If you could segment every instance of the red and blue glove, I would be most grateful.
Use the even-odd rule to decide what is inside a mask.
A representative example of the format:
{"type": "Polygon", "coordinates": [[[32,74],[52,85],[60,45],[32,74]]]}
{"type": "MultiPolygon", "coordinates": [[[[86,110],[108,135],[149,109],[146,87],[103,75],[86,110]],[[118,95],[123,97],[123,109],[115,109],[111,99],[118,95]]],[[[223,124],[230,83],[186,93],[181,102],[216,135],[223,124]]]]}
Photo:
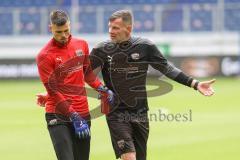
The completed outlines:
{"type": "Polygon", "coordinates": [[[106,87],[101,85],[102,86],[98,87],[97,92],[98,90],[99,94],[98,98],[101,99],[101,111],[102,113],[107,115],[110,111],[110,106],[113,106],[114,102],[114,94],[111,90],[106,87]]]}
{"type": "Polygon", "coordinates": [[[114,104],[114,93],[109,89],[105,86],[102,85],[98,87],[97,90],[99,93],[99,99],[104,98],[102,97],[106,97],[109,103],[112,105],[114,104]]]}

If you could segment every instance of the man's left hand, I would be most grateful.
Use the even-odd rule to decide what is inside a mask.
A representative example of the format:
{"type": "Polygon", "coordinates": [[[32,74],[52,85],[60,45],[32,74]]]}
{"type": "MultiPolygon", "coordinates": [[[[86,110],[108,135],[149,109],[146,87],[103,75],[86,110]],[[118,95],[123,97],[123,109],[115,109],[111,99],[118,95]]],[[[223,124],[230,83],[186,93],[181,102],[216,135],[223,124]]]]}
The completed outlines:
{"type": "Polygon", "coordinates": [[[199,83],[197,87],[197,90],[202,94],[205,96],[212,96],[214,93],[214,89],[213,91],[212,85],[216,80],[217,79],[212,79],[212,80],[200,82],[199,83]]]}

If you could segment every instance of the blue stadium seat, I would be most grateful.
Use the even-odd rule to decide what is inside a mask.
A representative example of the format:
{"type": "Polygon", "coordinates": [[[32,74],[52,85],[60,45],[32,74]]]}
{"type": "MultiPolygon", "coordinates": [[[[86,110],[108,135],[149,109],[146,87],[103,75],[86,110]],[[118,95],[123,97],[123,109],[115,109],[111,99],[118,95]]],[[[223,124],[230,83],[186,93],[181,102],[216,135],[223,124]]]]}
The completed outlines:
{"type": "Polygon", "coordinates": [[[134,31],[137,32],[150,32],[154,31],[154,17],[153,6],[149,5],[144,5],[144,6],[137,10],[133,10],[134,18],[134,31]]]}
{"type": "Polygon", "coordinates": [[[96,33],[97,29],[97,18],[96,11],[95,9],[92,9],[88,10],[80,11],[78,15],[79,15],[79,20],[77,26],[77,30],[81,33],[96,33]]]}
{"type": "MultiPolygon", "coordinates": [[[[78,17],[77,21],[71,24],[74,30],[80,33],[94,33],[98,32],[99,26],[98,22],[103,23],[104,27],[104,32],[108,32],[108,17],[114,12],[121,9],[131,9],[134,14],[134,32],[154,32],[155,30],[163,32],[180,32],[185,31],[184,22],[189,22],[189,31],[195,32],[202,31],[213,31],[213,14],[217,6],[218,0],[78,0],[81,9],[76,17],[78,17]],[[101,20],[98,20],[98,18],[96,7],[102,7],[103,11],[103,15],[101,20]],[[190,11],[188,19],[184,19],[186,11],[190,11]],[[156,24],[155,20],[158,22],[161,21],[159,29],[156,29],[156,24]],[[159,12],[156,12],[156,4],[160,6],[159,12]],[[159,18],[155,19],[155,14],[159,14],[159,18]],[[183,7],[186,7],[190,10],[183,10],[183,7]]],[[[48,13],[54,9],[61,9],[65,10],[69,13],[70,18],[76,16],[71,14],[71,0],[1,0],[0,4],[0,8],[7,8],[7,13],[3,11],[0,12],[0,20],[1,26],[0,35],[6,34],[9,35],[14,34],[17,30],[13,30],[19,28],[20,34],[42,34],[41,24],[47,24],[44,21],[48,20],[48,17],[40,17],[44,14],[39,10],[43,8],[47,9],[48,13]],[[13,17],[16,7],[20,10],[19,20],[13,21],[14,18],[18,18],[19,16],[13,17]],[[20,24],[16,23],[20,21],[20,24]]],[[[224,29],[230,31],[240,31],[240,26],[239,28],[240,20],[240,0],[224,0],[225,4],[224,17],[224,29]]],[[[46,30],[48,30],[48,26],[46,25],[46,30]]]]}
{"type": "Polygon", "coordinates": [[[165,2],[163,1],[168,1],[170,0],[79,0],[79,4],[82,5],[107,5],[111,4],[109,5],[115,4],[119,5],[120,3],[120,5],[133,4],[152,4],[161,3],[162,1],[165,2]]]}
{"type": "Polygon", "coordinates": [[[79,4],[82,5],[109,5],[116,4],[120,5],[133,4],[172,4],[170,3],[181,4],[198,3],[217,3],[217,0],[174,0],[176,1],[172,0],[79,0],[79,4]]]}
{"type": "Polygon", "coordinates": [[[31,9],[29,9],[21,12],[20,15],[20,34],[40,34],[41,30],[40,31],[41,21],[41,16],[39,10],[37,10],[33,8],[31,9]]]}
{"type": "Polygon", "coordinates": [[[240,8],[236,9],[238,8],[234,9],[225,9],[224,24],[225,30],[234,31],[240,31],[240,8]]]}
{"type": "Polygon", "coordinates": [[[191,31],[212,31],[212,13],[211,6],[204,6],[204,7],[199,5],[192,8],[190,12],[190,17],[191,31]]]}
{"type": "Polygon", "coordinates": [[[210,4],[216,3],[219,1],[217,0],[180,0],[176,2],[178,3],[191,4],[195,4],[208,3],[212,3],[210,4]]]}
{"type": "Polygon", "coordinates": [[[183,10],[181,9],[176,8],[174,9],[164,9],[164,12],[163,10],[161,20],[162,26],[162,30],[160,31],[167,32],[176,32],[183,31],[183,10]]]}
{"type": "Polygon", "coordinates": [[[223,2],[228,3],[239,3],[240,1],[238,0],[226,0],[223,2]]]}
{"type": "Polygon", "coordinates": [[[10,13],[0,13],[0,25],[1,23],[0,35],[9,35],[13,34],[13,15],[10,13]]]}
{"type": "Polygon", "coordinates": [[[38,7],[55,6],[70,6],[71,4],[71,0],[1,0],[0,7],[38,7]]]}

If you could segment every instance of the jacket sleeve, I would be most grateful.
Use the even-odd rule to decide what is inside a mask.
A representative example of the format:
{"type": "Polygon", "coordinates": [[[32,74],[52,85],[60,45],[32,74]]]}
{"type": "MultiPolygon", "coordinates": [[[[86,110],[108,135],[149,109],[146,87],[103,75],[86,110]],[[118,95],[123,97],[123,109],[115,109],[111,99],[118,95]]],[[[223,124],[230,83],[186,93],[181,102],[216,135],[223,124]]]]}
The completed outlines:
{"type": "Polygon", "coordinates": [[[96,89],[101,85],[102,85],[102,84],[98,77],[97,78],[97,74],[94,73],[92,68],[89,55],[89,51],[87,43],[86,42],[85,49],[84,60],[83,64],[84,78],[86,83],[93,88],[96,89]]]}
{"type": "Polygon", "coordinates": [[[94,70],[100,67],[101,68],[103,68],[104,64],[106,61],[106,55],[97,48],[93,48],[90,54],[90,58],[91,64],[92,69],[94,70]]]}
{"type": "Polygon", "coordinates": [[[149,55],[148,60],[150,64],[154,69],[158,70],[166,76],[171,79],[181,84],[191,87],[191,82],[192,84],[193,79],[194,78],[190,77],[184,73],[179,69],[169,63],[168,61],[162,54],[154,44],[152,44],[147,47],[149,55]]]}
{"type": "Polygon", "coordinates": [[[39,54],[39,55],[36,59],[39,75],[41,80],[44,85],[49,96],[54,100],[56,107],[56,112],[65,115],[69,116],[70,113],[75,111],[74,110],[70,104],[71,102],[65,99],[63,95],[59,91],[58,87],[59,79],[58,75],[59,75],[58,69],[55,69],[55,63],[52,58],[48,55],[44,54],[39,54]]]}

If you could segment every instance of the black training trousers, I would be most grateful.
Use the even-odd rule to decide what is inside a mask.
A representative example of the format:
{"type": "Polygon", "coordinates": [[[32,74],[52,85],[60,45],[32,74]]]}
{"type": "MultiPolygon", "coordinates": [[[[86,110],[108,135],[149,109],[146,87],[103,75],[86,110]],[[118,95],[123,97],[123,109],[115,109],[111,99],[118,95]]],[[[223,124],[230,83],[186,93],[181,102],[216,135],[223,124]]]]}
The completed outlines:
{"type": "MultiPolygon", "coordinates": [[[[72,123],[66,117],[59,115],[46,113],[46,120],[48,125],[48,129],[56,155],[58,160],[89,160],[90,148],[90,138],[80,139],[75,135],[74,129],[72,123]]],[[[90,121],[88,121],[89,127],[90,125],[90,121]]]]}

